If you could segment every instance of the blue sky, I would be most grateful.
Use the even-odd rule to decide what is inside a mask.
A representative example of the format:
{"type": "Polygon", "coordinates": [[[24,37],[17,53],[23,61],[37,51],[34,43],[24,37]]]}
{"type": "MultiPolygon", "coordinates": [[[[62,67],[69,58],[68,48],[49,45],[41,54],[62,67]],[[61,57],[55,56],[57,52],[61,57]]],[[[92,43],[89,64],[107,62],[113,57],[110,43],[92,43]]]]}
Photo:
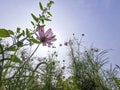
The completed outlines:
{"type": "MultiPolygon", "coordinates": [[[[47,24],[48,27],[51,27],[57,36],[58,40],[57,43],[60,43],[65,41],[72,37],[72,33],[75,33],[78,38],[80,37],[83,32],[85,34],[85,38],[83,39],[85,46],[90,47],[92,43],[94,46],[104,50],[105,49],[114,49],[110,51],[109,52],[108,57],[110,57],[110,62],[112,62],[114,64],[119,64],[120,62],[119,57],[120,59],[120,41],[119,43],[120,35],[120,0],[54,0],[55,4],[53,6],[51,11],[53,15],[52,19],[53,21],[52,22],[47,24]]],[[[37,16],[39,12],[39,8],[38,4],[39,0],[1,0],[0,3],[0,28],[4,28],[11,29],[15,30],[18,26],[24,29],[27,27],[29,28],[33,28],[32,27],[30,23],[30,19],[31,21],[32,19],[30,15],[31,13],[35,13],[37,16]]],[[[40,0],[44,2],[46,1],[44,0],[40,0]]]]}

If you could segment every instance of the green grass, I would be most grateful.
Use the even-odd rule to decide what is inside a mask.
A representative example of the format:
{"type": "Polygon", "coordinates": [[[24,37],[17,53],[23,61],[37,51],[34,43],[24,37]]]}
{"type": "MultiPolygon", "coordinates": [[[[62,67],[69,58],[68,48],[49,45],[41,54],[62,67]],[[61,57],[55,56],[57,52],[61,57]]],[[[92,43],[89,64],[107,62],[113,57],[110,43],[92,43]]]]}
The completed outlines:
{"type": "Polygon", "coordinates": [[[31,65],[34,63],[33,59],[30,60],[23,65],[24,62],[20,63],[12,62],[10,66],[7,66],[7,64],[9,61],[10,60],[4,62],[3,66],[2,70],[3,74],[1,74],[1,81],[0,90],[119,90],[120,88],[120,80],[117,74],[120,70],[118,65],[114,69],[111,64],[109,69],[107,69],[103,67],[107,64],[109,64],[107,58],[106,53],[108,53],[108,51],[106,50],[100,51],[102,50],[97,50],[93,48],[87,49],[80,51],[81,45],[75,44],[79,42],[77,41],[73,39],[74,40],[70,40],[69,45],[69,61],[70,63],[67,69],[71,72],[69,74],[70,76],[66,78],[63,78],[64,74],[65,71],[63,69],[57,59],[57,53],[53,53],[48,55],[48,57],[36,65],[31,65]],[[8,69],[6,74],[4,74],[6,70],[7,69],[8,69]]]}

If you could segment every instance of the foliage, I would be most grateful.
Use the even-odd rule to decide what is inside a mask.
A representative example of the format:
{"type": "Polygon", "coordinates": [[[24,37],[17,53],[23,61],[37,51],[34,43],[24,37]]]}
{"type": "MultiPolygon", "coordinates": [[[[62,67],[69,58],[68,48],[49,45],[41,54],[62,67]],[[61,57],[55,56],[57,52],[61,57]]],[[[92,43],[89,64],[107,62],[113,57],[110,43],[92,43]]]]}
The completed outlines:
{"type": "Polygon", "coordinates": [[[117,74],[117,70],[115,67],[114,69],[110,68],[110,70],[104,70],[103,66],[107,63],[107,59],[109,59],[104,55],[109,51],[105,50],[101,51],[99,49],[95,48],[86,49],[83,51],[82,52],[80,51],[82,46],[81,43],[81,41],[78,41],[74,36],[74,39],[69,41],[70,49],[71,65],[70,65],[72,77],[74,77],[73,81],[74,81],[77,86],[77,89],[80,90],[118,90],[118,86],[120,85],[116,85],[119,83],[114,82],[114,80],[118,80],[119,79],[115,78],[117,74]]]}
{"type": "MultiPolygon", "coordinates": [[[[84,35],[83,33],[80,39],[80,40],[75,37],[67,42],[64,43],[65,46],[68,46],[69,50],[69,59],[68,59],[70,63],[68,67],[69,68],[66,68],[67,64],[61,67],[61,64],[58,59],[58,54],[55,50],[53,53],[48,53],[50,54],[46,57],[34,57],[35,52],[36,52],[39,47],[40,44],[44,43],[45,40],[41,41],[41,40],[35,38],[36,32],[41,33],[42,33],[43,38],[48,40],[50,45],[51,38],[53,38],[51,30],[46,31],[44,34],[41,28],[39,32],[39,28],[47,26],[45,24],[46,21],[51,21],[52,14],[50,13],[51,6],[54,2],[51,0],[48,2],[45,7],[40,1],[39,6],[40,10],[40,14],[37,16],[32,13],[31,14],[33,21],[31,21],[32,26],[33,24],[33,29],[29,29],[27,28],[24,30],[18,27],[14,33],[13,30],[12,30],[1,28],[0,31],[0,90],[120,90],[120,79],[117,75],[120,69],[119,65],[117,65],[114,69],[111,64],[109,69],[104,69],[104,66],[108,63],[106,55],[109,52],[106,50],[100,51],[99,49],[91,47],[92,48],[88,49],[82,45],[82,39],[84,35]],[[34,44],[38,45],[35,49],[30,52],[29,51],[34,44]],[[70,72],[67,77],[63,74],[67,71],[65,70],[70,71],[70,72]]],[[[55,48],[54,46],[51,47],[55,48]]],[[[62,46],[62,44],[59,45],[62,46]]],[[[65,62],[64,59],[63,62],[65,62]]]]}
{"type": "MultiPolygon", "coordinates": [[[[46,7],[43,7],[41,2],[40,1],[39,5],[41,12],[42,13],[38,15],[40,16],[38,17],[33,14],[31,14],[32,17],[34,21],[31,21],[32,24],[34,28],[33,29],[33,30],[26,28],[26,30],[21,30],[21,28],[17,27],[16,32],[13,32],[13,30],[9,30],[1,28],[0,31],[0,90],[25,90],[25,89],[29,90],[33,90],[33,87],[39,86],[38,80],[36,73],[37,69],[43,64],[46,64],[46,62],[42,62],[38,63],[35,67],[31,66],[31,60],[33,60],[32,57],[38,48],[39,46],[42,42],[38,40],[34,37],[34,35],[38,30],[41,27],[45,26],[45,21],[51,21],[50,18],[52,16],[50,12],[51,5],[54,3],[52,0],[49,0],[46,7]],[[38,45],[34,51],[30,54],[28,54],[25,52],[24,51],[26,45],[29,48],[31,48],[33,44],[38,44],[38,45]],[[33,83],[35,83],[35,85],[30,85],[33,83]],[[9,38],[9,42],[8,40],[9,38]]],[[[39,88],[34,88],[35,90],[39,90],[39,88]]]]}

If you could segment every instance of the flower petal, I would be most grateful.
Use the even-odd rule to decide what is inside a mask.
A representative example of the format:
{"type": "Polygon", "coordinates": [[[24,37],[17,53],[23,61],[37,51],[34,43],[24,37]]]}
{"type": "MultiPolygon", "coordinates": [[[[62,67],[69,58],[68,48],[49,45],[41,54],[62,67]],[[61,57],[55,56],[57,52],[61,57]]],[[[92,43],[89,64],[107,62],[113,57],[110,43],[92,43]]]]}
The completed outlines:
{"type": "Polygon", "coordinates": [[[41,40],[41,41],[43,44],[43,46],[47,46],[46,45],[50,46],[54,43],[50,43],[57,40],[55,37],[57,36],[55,34],[54,36],[51,28],[49,28],[45,33],[44,31],[44,27],[40,27],[38,31],[39,35],[38,36],[35,32],[35,34],[37,37],[37,39],[41,40]]]}
{"type": "Polygon", "coordinates": [[[54,43],[49,42],[47,42],[48,46],[50,46],[54,43]]]}
{"type": "Polygon", "coordinates": [[[64,45],[67,46],[68,46],[68,42],[64,42],[64,45]]]}
{"type": "Polygon", "coordinates": [[[43,42],[43,46],[46,46],[46,42],[43,42]]]}
{"type": "Polygon", "coordinates": [[[45,35],[47,38],[52,37],[53,33],[51,28],[49,29],[45,32],[45,35]]]}
{"type": "Polygon", "coordinates": [[[47,39],[47,42],[52,42],[58,40],[55,38],[50,38],[52,39],[47,39]]]}
{"type": "Polygon", "coordinates": [[[45,36],[49,36],[50,33],[52,33],[53,35],[52,30],[50,27],[45,33],[45,36]]]}
{"type": "Polygon", "coordinates": [[[39,33],[40,38],[41,37],[45,37],[44,28],[45,27],[40,27],[38,31],[39,33]]]}

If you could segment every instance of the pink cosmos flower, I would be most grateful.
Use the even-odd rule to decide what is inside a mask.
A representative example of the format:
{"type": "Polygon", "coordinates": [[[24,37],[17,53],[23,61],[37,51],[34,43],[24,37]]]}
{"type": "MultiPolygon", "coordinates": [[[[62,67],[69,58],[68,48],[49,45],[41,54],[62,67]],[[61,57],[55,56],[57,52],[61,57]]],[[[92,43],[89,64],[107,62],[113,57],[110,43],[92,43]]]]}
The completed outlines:
{"type": "Polygon", "coordinates": [[[39,40],[43,43],[43,47],[44,46],[48,45],[49,46],[53,44],[52,42],[58,40],[54,37],[56,37],[56,35],[53,35],[52,29],[50,27],[45,33],[44,31],[44,27],[40,27],[38,30],[38,35],[36,34],[38,40],[39,40]]]}
{"type": "Polygon", "coordinates": [[[64,45],[67,46],[68,46],[68,42],[64,42],[64,45]]]}
{"type": "Polygon", "coordinates": [[[38,62],[39,61],[42,61],[46,59],[46,57],[37,57],[38,62]]]}
{"type": "Polygon", "coordinates": [[[22,55],[21,57],[23,61],[26,61],[28,57],[27,55],[22,55]]]}

